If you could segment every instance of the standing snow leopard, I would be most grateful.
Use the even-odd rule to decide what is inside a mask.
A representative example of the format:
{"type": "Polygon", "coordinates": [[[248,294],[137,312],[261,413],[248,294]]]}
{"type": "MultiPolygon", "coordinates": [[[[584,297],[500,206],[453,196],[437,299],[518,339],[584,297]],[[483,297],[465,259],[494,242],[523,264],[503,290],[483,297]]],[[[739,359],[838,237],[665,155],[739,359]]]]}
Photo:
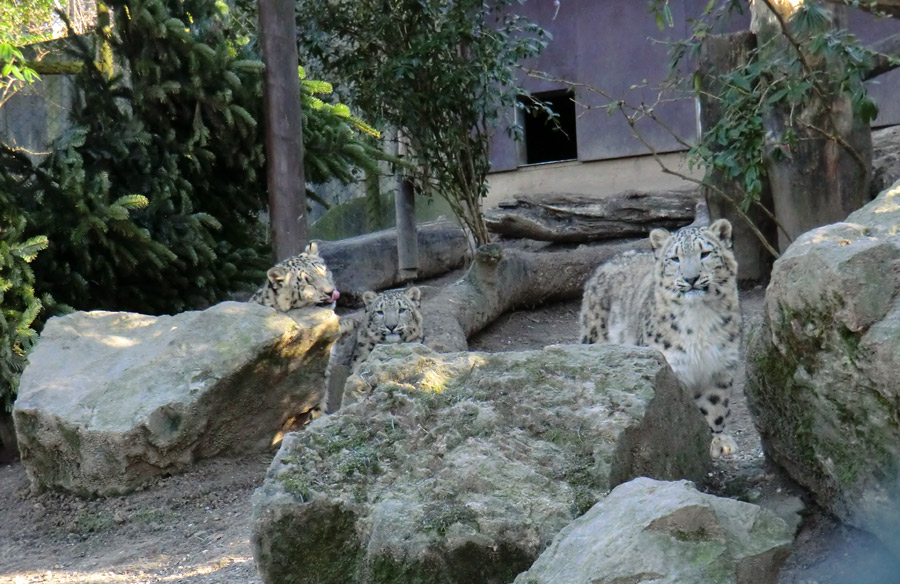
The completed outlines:
{"type": "Polygon", "coordinates": [[[714,458],[736,451],[735,441],[723,431],[730,413],[729,404],[731,391],[740,356],[741,324],[736,275],[737,265],[732,249],[732,224],[720,218],[708,227],[686,227],[672,234],[662,228],[651,231],[649,238],[654,253],[628,252],[600,266],[586,283],[580,317],[582,343],[608,342],[652,347],[663,353],[678,379],[693,398],[713,432],[710,454],[714,458]]]}

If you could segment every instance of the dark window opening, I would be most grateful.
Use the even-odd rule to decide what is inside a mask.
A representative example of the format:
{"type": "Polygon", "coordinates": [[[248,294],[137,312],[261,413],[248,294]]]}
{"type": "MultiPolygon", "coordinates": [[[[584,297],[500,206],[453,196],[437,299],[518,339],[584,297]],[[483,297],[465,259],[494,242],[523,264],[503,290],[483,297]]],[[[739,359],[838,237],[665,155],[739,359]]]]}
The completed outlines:
{"type": "Polygon", "coordinates": [[[520,96],[518,100],[522,107],[519,108],[521,125],[524,131],[524,152],[520,152],[520,164],[534,164],[578,159],[574,95],[572,91],[557,92],[538,93],[528,96],[520,96]],[[540,108],[541,103],[555,114],[552,118],[545,110],[540,108]]]}

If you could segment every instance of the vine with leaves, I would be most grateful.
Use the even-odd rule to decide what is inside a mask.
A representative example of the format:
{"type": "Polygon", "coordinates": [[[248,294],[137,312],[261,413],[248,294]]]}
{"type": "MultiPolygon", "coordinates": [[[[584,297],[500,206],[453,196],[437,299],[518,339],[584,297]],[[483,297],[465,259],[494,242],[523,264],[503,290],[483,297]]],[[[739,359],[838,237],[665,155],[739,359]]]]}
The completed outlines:
{"type": "MultiPolygon", "coordinates": [[[[688,159],[692,167],[718,172],[730,179],[741,193],[735,202],[743,214],[753,206],[759,207],[769,163],[790,157],[801,128],[813,131],[838,144],[860,165],[866,164],[860,155],[837,131],[838,123],[829,109],[825,126],[813,125],[803,113],[810,103],[826,103],[838,96],[846,96],[855,115],[866,125],[877,116],[877,107],[866,91],[863,81],[875,65],[877,54],[865,47],[848,31],[835,28],[831,11],[825,3],[811,0],[799,4],[790,19],[785,18],[772,0],[758,0],[774,15],[776,30],[766,38],[757,34],[757,43],[745,62],[717,78],[717,91],[714,95],[704,86],[699,71],[687,76],[677,73],[687,61],[696,62],[704,43],[725,17],[748,9],[747,3],[736,0],[710,0],[699,17],[692,22],[691,37],[671,44],[670,76],[666,88],[690,89],[697,97],[717,101],[722,115],[715,124],[704,130],[698,141],[688,147],[688,159]],[[782,112],[787,122],[779,134],[766,133],[765,117],[772,112],[782,112]]],[[[672,26],[668,0],[651,0],[650,7],[661,29],[672,26]]],[[[763,238],[763,243],[777,258],[777,253],[763,238]]],[[[704,185],[715,191],[717,186],[704,181],[704,185]]],[[[765,209],[766,215],[775,220],[771,210],[765,209]]]]}

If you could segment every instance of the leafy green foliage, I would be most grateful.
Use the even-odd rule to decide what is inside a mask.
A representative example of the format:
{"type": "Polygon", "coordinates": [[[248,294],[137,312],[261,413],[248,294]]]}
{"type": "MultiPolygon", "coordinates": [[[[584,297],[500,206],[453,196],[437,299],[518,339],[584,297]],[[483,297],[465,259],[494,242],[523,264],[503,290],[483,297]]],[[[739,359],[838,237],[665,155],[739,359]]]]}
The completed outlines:
{"type": "Polygon", "coordinates": [[[26,354],[36,339],[32,324],[42,308],[42,302],[34,294],[34,275],[29,265],[40,251],[47,247],[47,237],[38,236],[23,240],[25,220],[17,208],[11,204],[3,183],[5,179],[0,175],[0,211],[3,227],[0,231],[0,414],[10,411],[17,391],[19,375],[24,367],[26,354]]]}
{"type": "Polygon", "coordinates": [[[16,47],[49,39],[52,33],[48,24],[52,19],[57,5],[54,0],[4,0],[0,5],[0,43],[7,43],[12,46],[16,47]]]}
{"type": "Polygon", "coordinates": [[[214,0],[111,0],[116,23],[107,37],[101,29],[92,37],[73,37],[73,52],[84,64],[74,83],[79,96],[70,115],[71,126],[55,144],[51,154],[37,166],[5,148],[3,171],[17,180],[15,194],[27,218],[26,234],[46,233],[51,246],[34,262],[38,291],[52,293],[57,300],[79,309],[101,308],[152,313],[173,312],[224,299],[233,288],[257,284],[267,263],[258,214],[264,203],[263,150],[257,122],[261,79],[258,65],[241,58],[221,34],[221,11],[214,0]],[[108,76],[93,65],[98,42],[106,41],[127,76],[108,76]]]}
{"type": "MultiPolygon", "coordinates": [[[[92,36],[72,37],[72,55],[84,64],[75,78],[76,101],[69,118],[71,126],[53,146],[51,154],[39,164],[3,146],[0,153],[9,198],[24,211],[26,236],[47,234],[50,246],[34,263],[39,293],[51,293],[60,304],[80,309],[128,310],[149,313],[170,313],[221,301],[237,288],[256,287],[269,264],[265,227],[258,218],[266,205],[263,139],[261,129],[262,66],[250,43],[238,44],[229,35],[227,6],[215,0],[109,0],[114,26],[99,25],[92,36]],[[108,46],[120,74],[110,76],[95,65],[98,46],[108,46]]],[[[352,180],[354,167],[377,168],[377,160],[387,158],[376,145],[360,139],[359,132],[377,133],[343,105],[325,103],[319,96],[330,91],[328,83],[304,80],[303,108],[308,175],[313,181],[352,180]]]]}
{"type": "Polygon", "coordinates": [[[484,3],[473,0],[400,0],[396,2],[329,2],[322,0],[298,0],[297,23],[305,33],[299,36],[300,54],[321,65],[326,78],[344,81],[343,91],[367,116],[403,130],[417,167],[411,175],[420,193],[441,195],[480,244],[489,240],[480,207],[482,198],[486,193],[486,176],[489,169],[488,142],[490,124],[514,107],[516,94],[521,93],[515,75],[517,62],[538,55],[547,41],[546,33],[535,25],[505,11],[513,0],[484,3]]]}
{"type": "MultiPolygon", "coordinates": [[[[872,52],[866,49],[847,31],[835,29],[826,7],[814,0],[805,0],[787,23],[787,34],[780,32],[772,40],[764,41],[752,51],[747,62],[717,79],[721,86],[716,95],[705,94],[706,98],[719,100],[722,115],[715,125],[705,129],[699,142],[690,152],[691,163],[720,171],[743,187],[744,197],[740,204],[744,211],[759,198],[766,176],[766,161],[789,156],[801,130],[809,130],[809,123],[801,113],[810,105],[845,95],[858,116],[867,124],[877,115],[877,107],[867,95],[863,82],[865,74],[872,66],[872,52]],[[767,137],[764,119],[773,112],[794,112],[784,117],[790,121],[780,135],[767,137]]],[[[718,20],[744,7],[734,0],[709,0],[701,17],[691,23],[692,35],[690,39],[672,45],[670,70],[676,81],[680,81],[679,65],[687,58],[697,59],[703,41],[715,31],[718,20]]],[[[658,24],[666,25],[667,0],[650,0],[658,24]]],[[[814,129],[822,135],[837,137],[839,133],[833,123],[814,129]]],[[[696,74],[691,78],[692,90],[698,95],[707,91],[702,85],[700,76],[696,74]]]]}
{"type": "Polygon", "coordinates": [[[25,44],[42,40],[48,35],[46,23],[50,21],[55,5],[53,0],[9,0],[0,4],[0,108],[17,91],[25,85],[34,81],[38,76],[33,69],[29,67],[22,52],[18,47],[25,44]]]}

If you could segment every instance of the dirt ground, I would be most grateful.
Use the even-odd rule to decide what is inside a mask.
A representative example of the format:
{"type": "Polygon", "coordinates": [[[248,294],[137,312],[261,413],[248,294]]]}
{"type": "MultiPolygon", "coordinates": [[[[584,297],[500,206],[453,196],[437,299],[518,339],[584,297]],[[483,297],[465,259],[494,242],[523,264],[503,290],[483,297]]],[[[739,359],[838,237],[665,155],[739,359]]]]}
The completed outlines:
{"type": "MultiPolygon", "coordinates": [[[[162,582],[184,584],[260,584],[249,545],[251,493],[262,481],[272,453],[241,458],[202,461],[185,474],[161,479],[132,495],[89,500],[58,493],[31,494],[23,465],[15,463],[0,466],[0,584],[97,584],[162,582]]],[[[781,575],[780,584],[887,584],[900,582],[900,562],[870,536],[839,524],[816,509],[801,490],[765,463],[758,435],[747,411],[742,382],[735,389],[731,430],[741,448],[737,456],[717,462],[706,487],[711,492],[754,502],[773,509],[790,521],[801,522],[796,546],[781,575]]],[[[508,313],[469,343],[472,351],[501,351],[540,348],[547,344],[575,342],[579,302],[573,301],[508,313]]],[[[757,288],[741,293],[746,325],[752,327],[761,320],[763,289],[757,288]]]]}

